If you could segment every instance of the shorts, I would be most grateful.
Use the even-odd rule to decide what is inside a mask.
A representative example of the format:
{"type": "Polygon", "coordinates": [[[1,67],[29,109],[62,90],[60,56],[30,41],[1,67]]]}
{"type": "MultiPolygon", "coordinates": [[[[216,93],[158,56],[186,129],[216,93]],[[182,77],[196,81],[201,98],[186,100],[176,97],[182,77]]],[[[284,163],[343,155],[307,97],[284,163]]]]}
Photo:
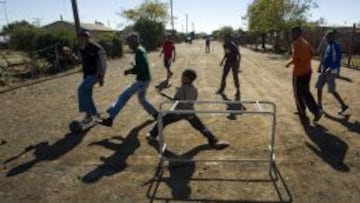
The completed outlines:
{"type": "Polygon", "coordinates": [[[326,83],[328,86],[328,91],[331,92],[335,92],[336,88],[336,84],[335,80],[337,76],[337,74],[333,73],[321,73],[318,78],[318,80],[316,84],[316,88],[318,89],[322,89],[326,83]]]}
{"type": "Polygon", "coordinates": [[[166,68],[170,68],[172,60],[173,59],[169,58],[164,57],[164,65],[166,68]]]}

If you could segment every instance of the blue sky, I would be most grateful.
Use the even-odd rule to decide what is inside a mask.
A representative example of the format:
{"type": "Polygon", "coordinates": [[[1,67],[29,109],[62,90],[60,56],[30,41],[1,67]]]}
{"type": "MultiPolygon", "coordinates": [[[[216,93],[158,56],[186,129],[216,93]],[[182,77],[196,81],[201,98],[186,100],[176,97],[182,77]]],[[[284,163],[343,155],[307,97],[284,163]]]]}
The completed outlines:
{"type": "MultiPolygon", "coordinates": [[[[194,27],[196,31],[202,31],[209,32],[222,26],[229,25],[235,28],[246,27],[246,22],[240,19],[246,14],[247,7],[253,0],[173,0],[174,4],[175,27],[180,31],[185,29],[185,15],[188,14],[189,20],[189,31],[194,27]]],[[[24,19],[30,22],[37,22],[44,25],[59,19],[61,14],[65,20],[73,21],[73,17],[71,7],[71,0],[6,0],[6,6],[9,22],[17,21],[24,19]]],[[[83,22],[89,22],[100,21],[114,28],[120,28],[129,23],[117,14],[123,9],[133,8],[143,2],[143,0],[77,0],[80,14],[80,20],[83,22]]],[[[360,22],[360,16],[359,12],[360,4],[360,0],[317,0],[319,8],[311,10],[311,14],[310,19],[318,19],[323,16],[329,24],[334,25],[350,25],[355,22],[360,22]]],[[[6,24],[6,20],[3,5],[0,5],[0,27],[6,24]]],[[[162,0],[167,3],[169,0],[162,0]]]]}

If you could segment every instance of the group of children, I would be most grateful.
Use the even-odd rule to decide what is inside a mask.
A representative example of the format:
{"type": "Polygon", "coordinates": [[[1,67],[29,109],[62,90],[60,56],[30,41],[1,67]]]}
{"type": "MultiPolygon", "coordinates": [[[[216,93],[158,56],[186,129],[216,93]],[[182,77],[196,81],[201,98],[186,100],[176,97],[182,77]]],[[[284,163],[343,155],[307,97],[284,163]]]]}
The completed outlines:
{"type": "MultiPolygon", "coordinates": [[[[111,127],[116,117],[132,96],[136,93],[140,103],[143,107],[154,119],[158,119],[158,112],[154,106],[146,100],[146,94],[151,78],[146,50],[140,44],[139,36],[135,33],[128,36],[126,39],[128,46],[133,50],[135,57],[135,62],[132,68],[124,71],[124,75],[136,74],[136,81],[134,82],[121,93],[117,100],[107,111],[108,116],[105,118],[99,115],[94,104],[92,97],[92,88],[98,81],[102,87],[104,81],[104,77],[107,64],[102,62],[104,57],[103,50],[101,46],[90,40],[90,36],[88,32],[82,32],[78,35],[81,46],[81,56],[83,68],[84,79],[78,90],[79,95],[79,111],[87,113],[82,123],[91,122],[95,118],[101,124],[105,126],[111,127]]],[[[162,119],[164,127],[179,120],[186,120],[207,139],[210,146],[216,149],[221,149],[229,146],[228,142],[219,140],[200,120],[195,113],[189,114],[174,114],[166,114],[162,119]]],[[[173,99],[177,100],[196,101],[198,92],[193,83],[197,76],[195,70],[188,69],[182,72],[182,85],[178,89],[173,99]]],[[[166,40],[162,52],[164,55],[164,64],[167,70],[167,78],[169,79],[173,74],[170,69],[171,61],[175,61],[175,48],[170,40],[166,40]]],[[[180,103],[175,108],[179,110],[194,110],[194,103],[180,103]]],[[[147,136],[148,140],[157,140],[158,134],[157,122],[153,128],[147,136]]]]}
{"type": "Polygon", "coordinates": [[[329,92],[337,99],[341,106],[340,115],[344,115],[349,114],[349,108],[336,90],[336,79],[339,75],[341,64],[341,47],[336,43],[335,38],[336,31],[332,30],[327,32],[325,37],[327,44],[324,48],[322,53],[320,53],[321,57],[319,72],[320,73],[315,87],[318,89],[318,104],[315,100],[310,91],[310,82],[312,73],[311,62],[314,52],[313,48],[311,46],[302,36],[302,29],[299,27],[295,27],[290,31],[293,39],[292,46],[292,57],[286,65],[287,68],[292,64],[294,65],[293,74],[293,81],[294,95],[299,116],[306,119],[306,106],[314,115],[314,121],[316,122],[321,119],[323,114],[322,97],[322,92],[325,85],[327,83],[329,92]]]}
{"type": "MultiPolygon", "coordinates": [[[[78,89],[79,107],[80,112],[85,112],[85,117],[82,123],[92,122],[95,118],[100,124],[111,127],[116,117],[133,95],[137,94],[139,102],[148,113],[156,120],[158,119],[158,112],[154,106],[146,99],[146,93],[150,83],[151,77],[146,50],[140,45],[139,35],[135,34],[129,35],[126,40],[129,47],[133,50],[135,57],[135,62],[132,68],[124,71],[124,76],[131,74],[136,75],[136,81],[122,91],[116,102],[107,110],[108,116],[105,118],[100,115],[97,110],[92,97],[93,86],[98,83],[102,86],[104,82],[104,77],[106,70],[106,56],[103,48],[98,44],[92,41],[88,32],[84,31],[79,33],[80,51],[84,77],[82,82],[78,89]]],[[[322,56],[319,77],[316,86],[318,90],[318,103],[316,103],[310,91],[310,81],[312,73],[311,62],[314,52],[312,48],[309,44],[302,36],[302,31],[300,27],[294,27],[291,31],[293,40],[292,47],[292,56],[286,66],[294,65],[293,76],[293,83],[294,93],[297,109],[297,113],[302,117],[306,117],[306,105],[314,115],[314,122],[318,121],[322,116],[323,112],[322,101],[322,91],[325,84],[328,84],[329,92],[338,100],[341,105],[341,111],[338,113],[343,115],[347,112],[349,107],[345,103],[336,90],[336,85],[335,80],[339,73],[341,62],[341,48],[335,41],[335,32],[333,31],[326,34],[327,45],[322,56]]],[[[220,87],[217,93],[222,94],[226,85],[225,81],[228,74],[232,69],[236,91],[235,96],[240,99],[239,80],[238,76],[240,65],[241,55],[239,51],[238,46],[229,36],[226,36],[223,46],[224,50],[224,56],[220,64],[224,69],[220,87]]],[[[227,142],[219,140],[201,121],[195,113],[189,114],[180,114],[172,113],[161,117],[164,127],[179,120],[186,120],[207,139],[209,144],[214,148],[218,149],[230,146],[227,142]]],[[[177,100],[196,101],[198,94],[197,88],[193,84],[197,76],[195,71],[191,69],[183,71],[181,80],[182,84],[172,99],[177,100]]],[[[164,55],[164,65],[167,71],[167,81],[173,74],[170,68],[176,57],[176,51],[173,43],[168,37],[164,43],[160,56],[164,55]]],[[[194,103],[179,103],[176,107],[177,110],[194,110],[194,103]]],[[[157,140],[158,132],[158,124],[157,123],[146,137],[150,140],[157,140]]]]}

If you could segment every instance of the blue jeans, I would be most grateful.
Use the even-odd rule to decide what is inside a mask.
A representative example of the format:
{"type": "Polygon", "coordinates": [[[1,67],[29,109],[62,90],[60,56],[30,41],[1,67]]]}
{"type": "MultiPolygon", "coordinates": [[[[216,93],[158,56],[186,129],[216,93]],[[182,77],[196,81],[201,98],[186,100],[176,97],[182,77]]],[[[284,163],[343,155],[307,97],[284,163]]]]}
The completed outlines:
{"type": "Polygon", "coordinates": [[[122,92],[118,98],[118,99],[107,111],[108,115],[109,114],[110,118],[114,119],[121,110],[132,96],[137,93],[139,102],[147,112],[153,116],[157,116],[157,111],[146,99],[146,92],[149,85],[149,81],[136,81],[122,92]]]}
{"type": "Polygon", "coordinates": [[[91,115],[95,115],[98,113],[93,98],[92,99],[93,88],[97,81],[96,77],[92,75],[88,76],[86,76],[80,85],[78,89],[78,93],[79,111],[82,112],[86,112],[86,113],[91,115]]]}

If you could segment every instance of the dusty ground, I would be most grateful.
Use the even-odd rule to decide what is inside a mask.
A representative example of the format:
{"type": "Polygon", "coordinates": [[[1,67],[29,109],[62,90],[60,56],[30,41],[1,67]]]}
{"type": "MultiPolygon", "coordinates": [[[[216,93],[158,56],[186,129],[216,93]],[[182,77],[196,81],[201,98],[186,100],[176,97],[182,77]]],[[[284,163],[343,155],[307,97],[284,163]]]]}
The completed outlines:
{"type": "MultiPolygon", "coordinates": [[[[343,68],[341,74],[344,78],[338,80],[338,89],[351,107],[352,115],[348,121],[337,116],[338,107],[333,98],[325,94],[324,101],[325,110],[330,115],[322,119],[318,125],[303,123],[292,113],[295,109],[292,97],[291,78],[291,70],[284,68],[285,59],[278,56],[258,53],[242,48],[243,58],[241,66],[241,88],[243,100],[267,100],[276,103],[278,109],[275,146],[276,164],[286,186],[281,181],[270,181],[266,164],[247,162],[227,162],[226,160],[241,158],[267,158],[267,146],[269,139],[269,119],[247,115],[237,116],[237,120],[228,120],[224,114],[200,115],[203,120],[215,134],[231,143],[231,147],[221,151],[210,150],[204,139],[185,122],[180,122],[165,129],[169,153],[173,157],[187,156],[196,159],[217,159],[221,162],[192,162],[185,164],[170,163],[165,165],[163,177],[159,183],[152,181],[158,164],[158,160],[156,147],[146,141],[145,135],[153,125],[145,122],[151,118],[139,107],[136,97],[132,98],[117,119],[112,129],[98,126],[83,134],[70,134],[67,126],[72,119],[81,117],[77,112],[75,91],[82,75],[74,74],[56,78],[0,94],[0,139],[6,142],[0,144],[0,202],[167,202],[179,201],[185,202],[190,200],[208,202],[226,201],[271,202],[359,202],[360,196],[360,102],[360,71],[343,68]],[[288,187],[290,196],[285,192],[288,187]]],[[[203,49],[204,42],[200,41],[190,45],[177,45],[178,57],[174,65],[175,75],[171,82],[172,86],[164,91],[170,94],[174,94],[182,70],[188,67],[195,69],[199,75],[196,84],[199,88],[201,100],[223,100],[219,95],[214,94],[220,82],[221,68],[218,66],[222,52],[220,44],[214,44],[213,53],[206,55],[203,49]]],[[[95,89],[95,95],[98,108],[104,111],[115,99],[123,88],[132,82],[134,77],[124,77],[121,72],[130,65],[131,56],[127,55],[121,60],[109,61],[109,70],[105,87],[95,89]]],[[[150,57],[153,82],[147,96],[152,103],[159,105],[164,99],[157,94],[154,86],[164,78],[165,74],[158,53],[151,53],[150,57]]],[[[230,74],[228,81],[227,95],[232,99],[234,91],[230,74]]],[[[225,106],[208,106],[200,108],[214,109],[225,109],[225,106]]],[[[312,81],[312,87],[315,81],[315,74],[312,81]]]]}

